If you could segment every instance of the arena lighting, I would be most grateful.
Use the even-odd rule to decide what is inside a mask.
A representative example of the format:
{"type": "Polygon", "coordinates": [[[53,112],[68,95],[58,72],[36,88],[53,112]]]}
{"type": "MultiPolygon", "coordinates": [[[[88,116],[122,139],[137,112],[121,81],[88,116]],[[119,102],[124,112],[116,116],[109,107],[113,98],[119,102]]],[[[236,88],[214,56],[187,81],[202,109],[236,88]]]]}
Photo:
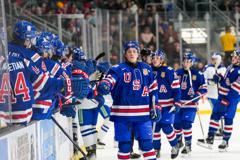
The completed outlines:
{"type": "Polygon", "coordinates": [[[206,43],[207,34],[206,33],[206,29],[204,28],[184,28],[180,30],[182,31],[182,37],[184,41],[185,41],[189,44],[202,44],[206,43]]]}

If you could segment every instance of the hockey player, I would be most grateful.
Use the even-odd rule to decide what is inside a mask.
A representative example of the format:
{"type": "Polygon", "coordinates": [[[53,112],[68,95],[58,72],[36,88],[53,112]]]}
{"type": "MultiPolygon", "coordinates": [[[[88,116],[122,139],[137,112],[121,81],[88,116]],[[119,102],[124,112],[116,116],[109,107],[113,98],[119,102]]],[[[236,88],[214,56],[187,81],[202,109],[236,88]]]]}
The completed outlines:
{"type": "MultiPolygon", "coordinates": [[[[222,64],[222,58],[220,54],[221,53],[215,52],[212,55],[211,64],[207,65],[204,70],[204,76],[207,83],[208,91],[207,95],[208,99],[208,101],[210,104],[212,109],[215,110],[214,108],[218,107],[218,92],[219,80],[224,77],[226,71],[226,67],[222,64]]],[[[198,140],[200,146],[202,142],[203,143],[205,143],[203,139],[198,140]]],[[[215,123],[210,121],[210,125],[213,125],[213,128],[215,123]]],[[[212,147],[210,146],[209,146],[210,148],[212,147]]],[[[221,134],[221,131],[220,132],[221,134]]]]}
{"type": "Polygon", "coordinates": [[[149,65],[141,62],[137,62],[138,57],[139,53],[139,46],[138,42],[134,41],[127,41],[124,46],[124,52],[125,62],[115,66],[110,69],[106,77],[99,84],[97,90],[99,94],[103,94],[105,95],[111,93],[113,100],[113,105],[111,109],[111,113],[110,120],[114,122],[115,134],[115,140],[118,141],[118,159],[125,159],[130,160],[131,142],[131,134],[133,129],[135,137],[138,140],[140,148],[143,154],[144,159],[156,160],[156,157],[152,142],[152,127],[151,118],[156,121],[160,121],[160,109],[156,106],[151,107],[154,102],[151,97],[156,97],[155,102],[157,102],[157,83],[153,75],[152,70],[149,65]]]}
{"type": "Polygon", "coordinates": [[[184,54],[183,61],[183,68],[177,71],[177,75],[179,76],[181,91],[181,101],[182,105],[179,112],[175,115],[174,124],[174,128],[177,135],[178,143],[178,147],[182,147],[183,146],[182,141],[182,133],[184,136],[185,142],[185,146],[181,153],[183,154],[187,154],[191,152],[192,132],[192,124],[194,121],[196,115],[198,102],[201,96],[202,96],[207,92],[207,88],[203,74],[201,72],[191,68],[194,62],[195,58],[191,52],[187,52],[184,54]]]}
{"type": "MultiPolygon", "coordinates": [[[[58,81],[52,81],[55,79],[50,78],[48,74],[42,72],[41,69],[36,66],[32,60],[24,56],[29,55],[34,55],[34,52],[28,49],[31,47],[31,39],[35,38],[36,34],[35,35],[36,30],[35,26],[29,22],[25,21],[21,21],[15,24],[13,35],[13,41],[8,44],[9,58],[10,79],[10,83],[12,91],[11,93],[12,97],[11,101],[12,107],[11,116],[6,116],[13,119],[11,122],[16,123],[27,124],[30,120],[32,116],[32,105],[34,102],[34,97],[33,90],[38,91],[43,91],[43,89],[47,89],[50,87],[54,87],[58,86],[58,81]]],[[[2,84],[8,85],[6,81],[2,81],[2,84]]],[[[3,93],[2,96],[6,94],[3,89],[3,93]]],[[[6,78],[2,80],[7,80],[6,78]]],[[[6,93],[9,94],[9,92],[6,93]]]]}
{"type": "Polygon", "coordinates": [[[144,62],[150,65],[152,63],[151,60],[151,55],[152,51],[151,50],[147,48],[143,48],[140,53],[142,61],[143,62],[144,62]]]}
{"type": "MultiPolygon", "coordinates": [[[[144,62],[150,65],[151,65],[151,55],[152,51],[151,50],[147,48],[143,48],[140,52],[142,62],[144,62]]],[[[132,159],[136,159],[141,157],[141,155],[137,153],[136,154],[133,150],[134,142],[134,133],[132,133],[132,149],[130,153],[130,158],[132,159]]]]}
{"type": "Polygon", "coordinates": [[[165,53],[160,49],[157,49],[152,55],[152,66],[155,77],[158,83],[159,92],[158,93],[158,103],[162,108],[162,118],[160,122],[156,123],[156,127],[154,133],[153,139],[154,149],[155,149],[157,154],[157,158],[160,158],[161,140],[161,129],[165,133],[169,142],[172,147],[171,154],[171,158],[173,159],[177,157],[179,152],[179,149],[177,145],[177,140],[176,135],[173,128],[174,117],[175,113],[179,112],[181,104],[180,100],[181,98],[180,84],[177,76],[173,68],[166,66],[166,65],[164,61],[165,57],[165,53]],[[172,107],[172,111],[170,111],[171,109],[172,107]]]}
{"type": "MultiPolygon", "coordinates": [[[[216,105],[217,106],[213,108],[213,111],[211,115],[208,133],[208,137],[206,139],[206,143],[210,145],[209,147],[213,144],[214,140],[214,136],[219,126],[219,121],[222,116],[224,117],[223,138],[223,139],[222,143],[218,146],[220,152],[221,151],[225,151],[228,147],[228,143],[232,133],[232,129],[233,121],[236,112],[237,106],[240,100],[240,94],[239,96],[240,90],[240,50],[236,50],[231,54],[232,58],[232,63],[227,69],[226,73],[223,78],[219,75],[215,78],[219,81],[220,80],[218,91],[219,97],[218,95],[218,100],[216,105]]],[[[204,143],[204,140],[200,140],[197,142],[201,143],[204,143]]]]}
{"type": "MultiPolygon", "coordinates": [[[[90,89],[88,96],[88,97],[83,99],[80,105],[77,105],[78,109],[78,114],[81,133],[83,140],[85,146],[88,153],[87,154],[87,158],[90,160],[95,160],[96,158],[96,150],[97,136],[97,132],[96,127],[99,110],[99,106],[100,107],[104,104],[104,100],[103,96],[97,94],[96,91],[96,84],[93,84],[93,85],[90,89]]],[[[80,49],[76,49],[73,53],[73,55],[72,76],[78,76],[80,75],[84,77],[82,78],[88,79],[91,74],[95,72],[96,68],[95,64],[97,64],[92,60],[86,60],[85,57],[85,53],[80,49]]]]}

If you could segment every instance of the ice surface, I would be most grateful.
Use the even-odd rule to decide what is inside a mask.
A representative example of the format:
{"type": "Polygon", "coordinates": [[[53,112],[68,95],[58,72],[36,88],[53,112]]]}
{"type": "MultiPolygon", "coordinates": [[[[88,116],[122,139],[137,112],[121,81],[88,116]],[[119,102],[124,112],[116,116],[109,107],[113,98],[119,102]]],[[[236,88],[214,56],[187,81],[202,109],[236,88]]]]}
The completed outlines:
{"type": "MultiPolygon", "coordinates": [[[[231,138],[229,142],[229,145],[228,152],[220,153],[218,150],[218,146],[221,142],[221,140],[215,140],[214,147],[213,145],[213,150],[209,150],[201,147],[196,144],[198,138],[203,138],[199,121],[198,117],[196,115],[195,121],[193,125],[193,139],[192,154],[188,157],[182,157],[181,155],[177,158],[175,159],[180,160],[185,160],[183,159],[190,160],[235,160],[240,159],[240,114],[238,113],[237,113],[234,120],[233,129],[233,133],[231,138]]],[[[108,134],[105,138],[104,141],[107,145],[105,149],[98,149],[97,153],[98,159],[99,160],[117,160],[117,153],[118,149],[114,147],[113,134],[114,136],[113,130],[113,126],[112,126],[108,134]]],[[[167,140],[165,135],[162,132],[162,145],[161,156],[160,160],[170,160],[170,154],[171,148],[167,140]]],[[[207,135],[208,125],[210,117],[210,115],[200,115],[202,122],[205,136],[207,135]]],[[[138,148],[137,141],[135,141],[134,149],[137,153],[138,152],[138,148]]],[[[144,158],[140,158],[139,160],[141,159],[142,160],[144,158]]]]}

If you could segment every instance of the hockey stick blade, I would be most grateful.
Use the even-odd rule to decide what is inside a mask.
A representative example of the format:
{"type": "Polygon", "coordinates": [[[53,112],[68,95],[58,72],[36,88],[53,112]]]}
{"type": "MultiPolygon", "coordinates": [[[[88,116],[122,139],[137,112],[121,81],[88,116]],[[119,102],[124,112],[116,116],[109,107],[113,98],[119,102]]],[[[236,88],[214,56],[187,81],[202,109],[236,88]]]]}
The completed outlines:
{"type": "Polygon", "coordinates": [[[213,149],[211,145],[209,145],[206,143],[197,142],[197,145],[203,148],[211,150],[213,149]]]}
{"type": "Polygon", "coordinates": [[[98,54],[95,59],[95,61],[97,61],[101,58],[105,56],[107,54],[105,52],[101,52],[103,53],[98,54]]]}

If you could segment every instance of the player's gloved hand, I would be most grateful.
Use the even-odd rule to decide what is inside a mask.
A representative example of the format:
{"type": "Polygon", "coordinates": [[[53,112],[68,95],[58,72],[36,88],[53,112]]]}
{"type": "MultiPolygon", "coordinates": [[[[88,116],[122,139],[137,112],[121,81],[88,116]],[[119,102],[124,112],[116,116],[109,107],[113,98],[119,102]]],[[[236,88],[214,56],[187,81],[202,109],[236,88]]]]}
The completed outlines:
{"type": "Polygon", "coordinates": [[[192,99],[195,99],[191,102],[197,103],[200,99],[201,98],[199,93],[195,93],[192,97],[192,99]],[[198,97],[198,98],[197,99],[197,97],[198,97]]]}
{"type": "Polygon", "coordinates": [[[176,102],[174,104],[170,109],[169,113],[178,113],[180,110],[181,104],[176,102]]]}
{"type": "Polygon", "coordinates": [[[72,88],[73,94],[76,98],[81,99],[86,98],[88,94],[90,89],[89,87],[89,83],[90,83],[88,79],[80,78],[76,78],[72,77],[71,79],[72,83],[72,88]]]}
{"type": "Polygon", "coordinates": [[[217,83],[221,80],[221,76],[217,74],[214,74],[213,79],[214,82],[217,83]]]}
{"type": "Polygon", "coordinates": [[[108,82],[102,81],[101,81],[97,87],[97,89],[98,93],[102,95],[106,95],[110,93],[111,89],[110,88],[110,84],[108,82]]]}
{"type": "Polygon", "coordinates": [[[99,108],[104,105],[105,101],[104,97],[101,95],[97,95],[94,99],[98,102],[98,106],[99,108]]]}
{"type": "Polygon", "coordinates": [[[109,63],[107,62],[102,62],[97,65],[97,70],[98,70],[103,73],[106,73],[110,67],[109,63]]]}
{"type": "Polygon", "coordinates": [[[161,107],[156,105],[155,107],[154,105],[154,109],[153,107],[150,112],[150,116],[152,120],[152,121],[157,122],[159,122],[161,119],[162,118],[161,107]]]}
{"type": "Polygon", "coordinates": [[[90,75],[96,71],[96,61],[92,59],[88,59],[86,62],[86,69],[85,70],[88,74],[89,75],[90,75]]]}
{"type": "Polygon", "coordinates": [[[66,106],[63,106],[60,112],[60,114],[64,115],[63,116],[75,118],[76,114],[76,110],[77,110],[75,106],[76,105],[70,105],[66,106]]]}

